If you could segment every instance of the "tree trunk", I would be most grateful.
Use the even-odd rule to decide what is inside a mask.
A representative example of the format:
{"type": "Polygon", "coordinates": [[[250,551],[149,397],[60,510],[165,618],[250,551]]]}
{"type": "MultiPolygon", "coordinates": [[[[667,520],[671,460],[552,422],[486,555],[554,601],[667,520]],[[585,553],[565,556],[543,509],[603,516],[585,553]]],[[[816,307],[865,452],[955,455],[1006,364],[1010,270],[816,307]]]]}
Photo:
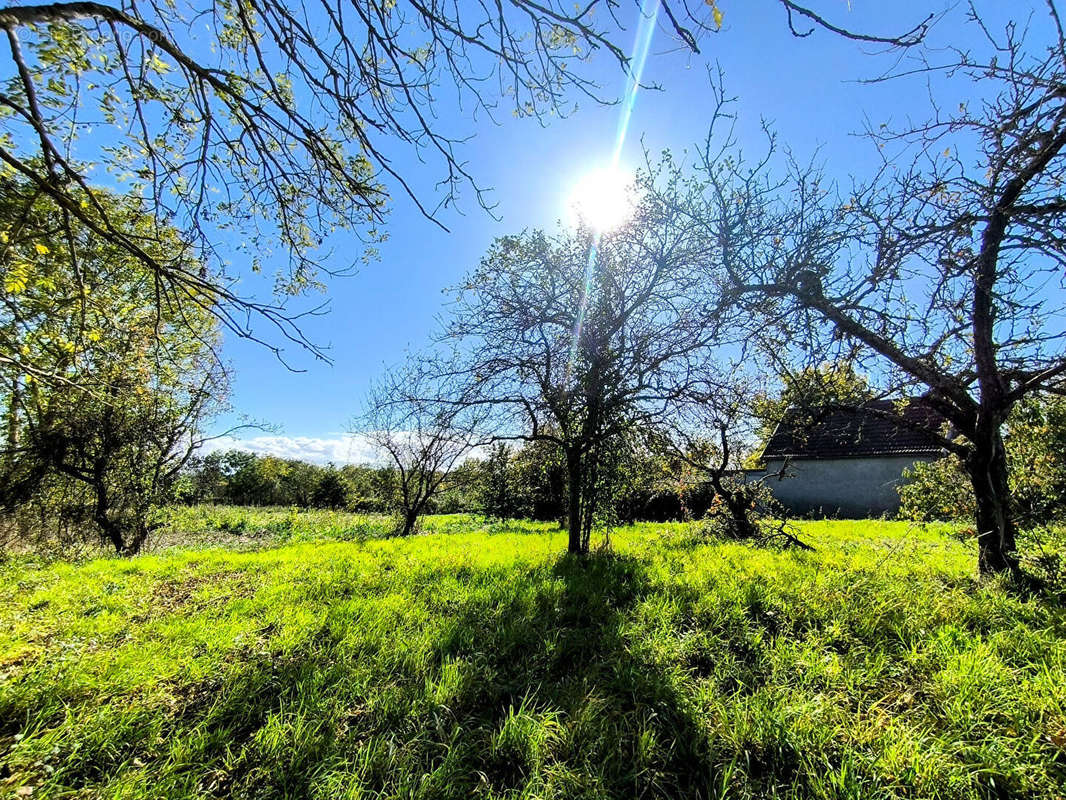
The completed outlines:
{"type": "Polygon", "coordinates": [[[122,555],[128,557],[136,555],[139,553],[144,543],[147,539],[149,531],[145,525],[138,523],[135,527],[133,534],[126,538],[126,543],[122,550],[122,555]]]}
{"type": "Polygon", "coordinates": [[[20,380],[16,376],[11,383],[11,391],[7,416],[6,445],[9,463],[14,463],[15,453],[19,444],[19,426],[20,380]]]}
{"type": "Polygon", "coordinates": [[[759,532],[757,527],[750,518],[750,509],[746,503],[746,498],[742,492],[732,492],[726,491],[723,498],[736,527],[738,536],[746,540],[759,539],[759,532]]]}
{"type": "Polygon", "coordinates": [[[1015,526],[1010,507],[1007,458],[1001,434],[997,427],[988,431],[978,431],[973,451],[967,461],[967,465],[974,491],[976,506],[976,524],[979,552],[979,573],[986,575],[996,574],[1006,571],[1017,572],[1018,562],[1015,556],[1015,526]]]}
{"type": "Polygon", "coordinates": [[[750,540],[759,539],[759,532],[757,527],[750,518],[750,500],[743,488],[737,489],[727,488],[719,473],[711,473],[710,482],[716,493],[724,503],[736,528],[736,534],[740,539],[750,540]]]}
{"type": "Polygon", "coordinates": [[[110,518],[108,497],[106,488],[99,484],[94,487],[96,498],[94,513],[94,520],[112,545],[118,555],[131,555],[127,551],[121,525],[110,518]]]}
{"type": "Polygon", "coordinates": [[[417,511],[405,511],[403,517],[403,523],[400,535],[403,536],[409,536],[414,532],[418,519],[418,515],[417,511]]]}
{"type": "Polygon", "coordinates": [[[576,450],[567,450],[568,500],[568,553],[584,554],[582,531],[582,481],[583,477],[582,460],[580,453],[576,450]]]}

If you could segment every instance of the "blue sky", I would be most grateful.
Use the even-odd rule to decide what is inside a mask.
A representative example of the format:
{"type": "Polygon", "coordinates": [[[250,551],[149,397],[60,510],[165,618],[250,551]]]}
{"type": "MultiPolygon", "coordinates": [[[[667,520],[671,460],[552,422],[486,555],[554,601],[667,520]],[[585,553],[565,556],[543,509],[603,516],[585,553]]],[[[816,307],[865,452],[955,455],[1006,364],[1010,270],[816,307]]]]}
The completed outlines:
{"type": "MultiPolygon", "coordinates": [[[[226,353],[236,372],[232,403],[236,412],[217,421],[218,432],[234,424],[240,414],[278,427],[277,435],[246,434],[249,449],[319,461],[360,459],[364,452],[344,438],[343,431],[359,408],[369,383],[381,369],[428,342],[447,297],[441,292],[474,266],[494,237],[525,228],[551,226],[564,215],[568,192],[582,174],[611,157],[621,107],[583,103],[573,115],[542,127],[536,120],[505,118],[498,126],[468,118],[457,110],[438,108],[440,127],[458,136],[474,135],[460,152],[481,184],[492,187],[498,221],[478,207],[470,191],[459,208],[439,215],[448,233],[424,219],[409,200],[396,194],[388,221],[389,240],[380,247],[380,259],[329,285],[330,313],[307,321],[305,329],[311,340],[329,347],[332,365],[317,363],[290,348],[286,353],[304,372],[291,372],[266,349],[246,341],[227,339],[226,353]]],[[[639,165],[643,150],[683,152],[706,134],[711,100],[705,65],[716,62],[724,69],[727,93],[738,97],[740,142],[755,150],[760,144],[759,118],[769,119],[781,138],[803,160],[817,153],[832,177],[862,175],[872,162],[873,146],[858,136],[865,116],[877,124],[927,115],[925,85],[911,80],[864,86],[856,81],[887,70],[896,59],[876,47],[848,41],[819,30],[803,40],[791,36],[777,0],[719,0],[725,16],[723,31],[704,40],[702,55],[683,54],[661,28],[654,36],[644,80],[662,85],[663,91],[642,91],[637,98],[621,163],[639,165]]],[[[978,43],[973,26],[964,25],[964,9],[943,1],[826,0],[812,5],[839,24],[869,32],[902,32],[931,12],[947,12],[930,37],[929,45],[978,43]]],[[[433,206],[432,184],[440,175],[435,164],[423,165],[411,151],[396,151],[396,165],[424,188],[423,199],[433,206]]],[[[620,71],[601,57],[589,66],[605,87],[620,95],[625,82],[620,71]]],[[[992,14],[1011,13],[1020,20],[1028,3],[984,3],[992,14]]],[[[948,108],[970,98],[958,84],[939,97],[948,108]]],[[[359,244],[342,236],[335,243],[339,254],[353,253],[359,244]]],[[[1033,1],[1035,27],[1044,27],[1043,3],[1033,1]]],[[[623,41],[632,41],[635,11],[623,41]]]]}

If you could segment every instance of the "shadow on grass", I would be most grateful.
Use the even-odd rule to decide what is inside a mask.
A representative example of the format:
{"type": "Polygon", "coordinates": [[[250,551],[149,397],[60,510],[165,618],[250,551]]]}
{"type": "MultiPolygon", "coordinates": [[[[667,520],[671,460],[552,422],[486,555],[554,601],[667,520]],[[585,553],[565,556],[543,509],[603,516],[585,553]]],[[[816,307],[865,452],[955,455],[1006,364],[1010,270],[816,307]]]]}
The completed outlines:
{"type": "Polygon", "coordinates": [[[569,796],[639,796],[648,792],[668,791],[675,796],[703,796],[706,777],[699,774],[704,759],[704,737],[667,676],[635,654],[624,632],[631,609],[650,589],[640,561],[615,555],[599,555],[587,558],[561,557],[546,575],[533,573],[515,599],[497,598],[499,613],[488,619],[475,607],[455,619],[450,634],[440,643],[440,662],[472,664],[476,678],[466,691],[460,692],[452,709],[458,728],[471,733],[467,760],[448,778],[454,784],[466,769],[498,791],[522,790],[546,781],[569,796]]]}
{"type": "MultiPolygon", "coordinates": [[[[646,796],[711,797],[720,777],[710,773],[709,743],[690,704],[677,692],[676,677],[639,655],[627,630],[636,606],[651,588],[640,561],[612,554],[582,559],[567,556],[537,567],[459,571],[470,591],[439,598],[428,589],[410,598],[429,610],[434,629],[417,642],[417,629],[372,646],[359,637],[358,623],[326,619],[289,655],[261,651],[236,652],[227,671],[201,683],[182,687],[176,707],[116,715],[110,728],[103,717],[60,744],[54,760],[61,765],[46,782],[55,789],[138,783],[145,788],[124,796],[193,796],[320,797],[353,796],[459,798],[478,796],[634,797],[646,796]]],[[[439,576],[456,580],[454,569],[439,576]]]]}
{"type": "Polygon", "coordinates": [[[382,795],[463,798],[475,795],[501,796],[632,797],[667,794],[676,797],[707,797],[711,776],[703,773],[706,757],[706,738],[667,675],[635,655],[624,631],[631,611],[650,589],[644,567],[639,560],[612,554],[583,558],[564,556],[546,568],[532,569],[497,585],[455,610],[431,652],[433,680],[422,694],[391,705],[396,715],[370,715],[359,735],[362,756],[370,754],[360,778],[364,788],[382,795]]]}

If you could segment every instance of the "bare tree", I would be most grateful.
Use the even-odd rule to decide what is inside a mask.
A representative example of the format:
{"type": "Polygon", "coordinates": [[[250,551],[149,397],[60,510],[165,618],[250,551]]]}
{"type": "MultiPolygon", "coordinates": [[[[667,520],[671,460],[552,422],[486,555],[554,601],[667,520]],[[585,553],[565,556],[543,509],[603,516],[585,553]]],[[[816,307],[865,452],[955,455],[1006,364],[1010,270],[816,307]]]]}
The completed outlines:
{"type": "MultiPolygon", "coordinates": [[[[73,2],[0,6],[11,72],[0,91],[5,130],[0,146],[4,175],[24,178],[59,207],[62,228],[84,227],[138,259],[156,279],[154,298],[202,305],[239,335],[256,339],[251,320],[265,318],[289,339],[322,353],[305,339],[286,298],[316,284],[323,273],[345,272],[353,263],[330,265],[319,249],[338,228],[361,234],[370,246],[380,238],[387,194],[408,193],[429,218],[467,185],[488,205],[458,148],[466,133],[443,130],[436,117],[437,105],[461,103],[473,116],[492,118],[500,109],[544,118],[566,112],[576,95],[608,100],[580,66],[598,49],[624,69],[628,64],[615,3],[599,0],[576,6],[558,0],[456,5],[438,0],[261,2],[73,2]],[[99,202],[89,174],[101,164],[163,226],[178,225],[186,237],[172,255],[155,253],[113,220],[107,203],[99,202]],[[238,292],[234,277],[222,268],[230,257],[258,272],[261,255],[279,250],[289,264],[277,275],[275,300],[263,301],[238,292]],[[414,176],[395,166],[397,143],[438,164],[440,204],[423,204],[414,176]],[[219,250],[221,239],[243,242],[234,253],[219,250]]],[[[721,27],[721,13],[714,2],[662,1],[661,21],[685,47],[696,51],[701,34],[721,27]]],[[[929,19],[901,36],[876,37],[846,30],[791,0],[768,0],[817,27],[858,40],[908,46],[922,39],[929,19]]]]}
{"type": "Polygon", "coordinates": [[[712,287],[705,279],[703,244],[694,225],[647,197],[638,202],[631,222],[602,236],[585,229],[550,235],[537,231],[500,238],[460,288],[441,342],[453,348],[438,364],[438,373],[461,387],[455,402],[468,407],[489,408],[492,438],[552,442],[563,452],[567,463],[569,551],[587,553],[603,456],[630,431],[647,427],[669,413],[686,388],[716,337],[715,328],[704,323],[712,287]]]}
{"type": "MultiPolygon", "coordinates": [[[[704,480],[714,492],[711,524],[721,521],[731,537],[760,543],[779,542],[805,549],[813,549],[799,539],[785,518],[784,511],[773,498],[769,483],[788,475],[788,462],[771,472],[745,469],[761,449],[759,433],[767,422],[759,400],[766,395],[767,376],[749,363],[760,348],[755,339],[736,345],[741,357],[721,360],[708,357],[700,366],[700,378],[689,383],[670,415],[657,426],[654,446],[678,469],[704,480]]],[[[737,320],[730,320],[728,331],[742,336],[751,333],[737,320]]]]}
{"type": "Polygon", "coordinates": [[[396,534],[406,536],[415,532],[420,518],[429,511],[434,500],[453,485],[458,475],[457,467],[475,449],[478,411],[438,398],[439,384],[429,385],[430,375],[415,361],[402,368],[387,372],[373,387],[367,398],[364,412],[352,425],[351,432],[366,438],[395,469],[397,477],[394,502],[399,515],[396,534]]]}
{"type": "Polygon", "coordinates": [[[951,427],[929,431],[948,451],[961,457],[974,487],[980,572],[1016,571],[1015,530],[1008,489],[1008,465],[1000,430],[1012,408],[1033,393],[1064,391],[1065,370],[1062,290],[1066,253],[1066,49],[1055,3],[1048,2],[1053,40],[1044,47],[1028,47],[1023,30],[1011,22],[1001,37],[994,36],[971,6],[970,19],[986,36],[991,54],[987,60],[956,50],[946,65],[919,60],[910,71],[958,83],[980,99],[950,109],[936,108],[930,121],[894,133],[886,126],[870,131],[883,159],[878,173],[838,201],[816,169],[790,162],[789,174],[778,181],[770,177],[769,156],[752,166],[706,151],[702,170],[682,203],[703,223],[737,302],[756,316],[779,323],[783,347],[853,355],[878,377],[886,393],[917,387],[951,427]]]}

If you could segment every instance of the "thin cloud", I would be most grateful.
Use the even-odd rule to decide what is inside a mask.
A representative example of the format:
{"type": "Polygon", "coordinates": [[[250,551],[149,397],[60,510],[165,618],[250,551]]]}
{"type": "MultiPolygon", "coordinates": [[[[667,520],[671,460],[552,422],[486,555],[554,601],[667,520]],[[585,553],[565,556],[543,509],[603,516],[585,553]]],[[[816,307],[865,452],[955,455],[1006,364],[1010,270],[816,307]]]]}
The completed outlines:
{"type": "Polygon", "coordinates": [[[202,449],[203,454],[216,451],[240,450],[262,456],[273,456],[284,459],[294,459],[316,464],[375,464],[383,461],[373,445],[363,437],[355,435],[340,435],[336,437],[296,437],[271,435],[242,438],[223,436],[205,443],[202,449]]]}

